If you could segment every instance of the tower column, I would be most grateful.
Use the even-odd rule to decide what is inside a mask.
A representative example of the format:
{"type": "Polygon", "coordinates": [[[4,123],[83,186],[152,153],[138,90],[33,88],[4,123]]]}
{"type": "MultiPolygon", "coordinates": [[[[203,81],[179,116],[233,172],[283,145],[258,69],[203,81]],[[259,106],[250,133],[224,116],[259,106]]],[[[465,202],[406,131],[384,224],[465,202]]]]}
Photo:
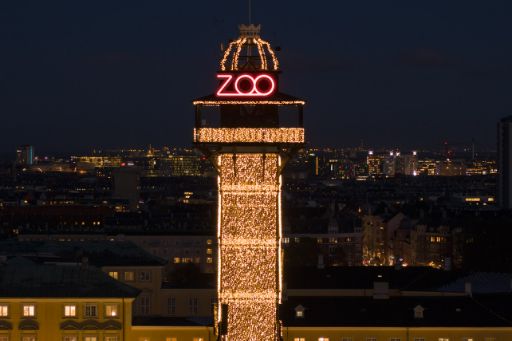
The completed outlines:
{"type": "Polygon", "coordinates": [[[247,153],[233,154],[229,153],[218,155],[219,183],[219,215],[218,238],[219,251],[218,276],[218,298],[220,304],[228,304],[228,332],[224,339],[240,341],[261,340],[276,340],[279,332],[278,314],[277,314],[281,291],[280,242],[281,237],[280,220],[280,154],[247,153]]]}

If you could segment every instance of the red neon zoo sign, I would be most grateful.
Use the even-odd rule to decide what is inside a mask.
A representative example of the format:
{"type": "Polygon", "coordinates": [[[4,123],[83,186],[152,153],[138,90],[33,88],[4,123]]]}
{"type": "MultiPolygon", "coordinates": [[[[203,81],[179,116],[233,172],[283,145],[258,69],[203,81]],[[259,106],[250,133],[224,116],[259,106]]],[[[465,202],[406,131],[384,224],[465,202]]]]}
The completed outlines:
{"type": "Polygon", "coordinates": [[[220,73],[216,76],[221,81],[218,89],[216,95],[220,97],[264,97],[269,96],[275,92],[276,88],[276,80],[269,74],[240,74],[220,73]]]}

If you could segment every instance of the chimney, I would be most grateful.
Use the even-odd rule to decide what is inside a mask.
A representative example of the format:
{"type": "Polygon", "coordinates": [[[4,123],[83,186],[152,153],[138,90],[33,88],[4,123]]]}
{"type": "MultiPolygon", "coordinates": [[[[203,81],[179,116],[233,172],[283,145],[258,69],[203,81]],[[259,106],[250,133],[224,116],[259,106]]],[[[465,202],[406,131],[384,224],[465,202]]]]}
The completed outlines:
{"type": "Polygon", "coordinates": [[[318,257],[317,268],[319,269],[323,269],[325,268],[324,259],[322,254],[319,254],[318,257]]]}
{"type": "Polygon", "coordinates": [[[374,282],[373,297],[375,299],[389,299],[389,282],[374,282]]]}
{"type": "Polygon", "coordinates": [[[81,258],[81,262],[80,266],[82,270],[87,270],[88,266],[88,258],[84,256],[81,258]]]}
{"type": "Polygon", "coordinates": [[[420,305],[418,305],[413,309],[414,313],[414,318],[417,319],[423,319],[424,317],[424,311],[425,309],[420,305]]]}
{"type": "Polygon", "coordinates": [[[472,286],[471,282],[465,282],[465,292],[468,296],[472,297],[472,286]]]}
{"type": "Polygon", "coordinates": [[[451,257],[446,257],[444,261],[444,270],[447,271],[451,271],[452,269],[452,261],[451,257]]]}

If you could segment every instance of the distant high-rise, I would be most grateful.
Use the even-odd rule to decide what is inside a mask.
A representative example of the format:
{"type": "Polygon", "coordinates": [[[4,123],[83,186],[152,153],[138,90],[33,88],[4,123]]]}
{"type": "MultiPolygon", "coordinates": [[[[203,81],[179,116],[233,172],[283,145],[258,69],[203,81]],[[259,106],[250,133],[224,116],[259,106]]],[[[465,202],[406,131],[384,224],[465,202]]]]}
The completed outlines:
{"type": "Polygon", "coordinates": [[[512,115],[501,119],[498,123],[498,197],[499,205],[504,209],[512,209],[512,115]]]}
{"type": "Polygon", "coordinates": [[[383,175],[383,157],[375,154],[371,149],[368,153],[367,159],[368,175],[371,177],[379,177],[383,175]]]}
{"type": "Polygon", "coordinates": [[[27,166],[33,165],[34,161],[34,150],[33,146],[29,145],[24,145],[19,147],[18,147],[16,151],[16,164],[21,165],[27,166]]]}
{"type": "Polygon", "coordinates": [[[138,207],[140,196],[140,176],[141,172],[140,168],[133,166],[121,167],[117,168],[112,172],[113,178],[113,191],[112,198],[126,201],[129,210],[134,211],[138,209],[138,207]]]}

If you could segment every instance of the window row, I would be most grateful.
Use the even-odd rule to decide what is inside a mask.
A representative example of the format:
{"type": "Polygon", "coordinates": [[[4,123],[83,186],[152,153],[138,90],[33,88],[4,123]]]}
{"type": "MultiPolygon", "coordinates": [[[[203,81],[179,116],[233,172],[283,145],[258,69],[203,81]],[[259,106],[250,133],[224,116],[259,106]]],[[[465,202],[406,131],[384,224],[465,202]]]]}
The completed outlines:
{"type": "MultiPolygon", "coordinates": [[[[152,341],[150,337],[139,337],[137,341],[152,341]]],[[[165,341],[178,341],[178,338],[176,337],[167,337],[166,336],[165,341]]],[[[202,337],[194,337],[192,340],[193,341],[204,341],[206,340],[202,337]]],[[[157,340],[160,341],[160,338],[155,339],[157,340]]],[[[190,340],[190,339],[187,338],[187,340],[190,340]]]]}
{"type": "MultiPolygon", "coordinates": [[[[188,297],[186,299],[188,310],[188,314],[193,316],[198,315],[199,311],[199,306],[200,300],[196,297],[188,297]]],[[[167,314],[172,316],[176,315],[177,308],[176,297],[168,297],[167,302],[167,314]]],[[[211,296],[210,301],[210,307],[213,307],[214,301],[215,303],[215,298],[211,296]]]]}
{"type": "Polygon", "coordinates": [[[146,282],[151,281],[151,271],[126,271],[122,272],[116,271],[109,271],[108,273],[110,277],[111,277],[117,280],[121,280],[121,279],[128,282],[134,282],[135,280],[135,276],[137,273],[137,280],[142,282],[146,282]],[[119,276],[122,275],[122,278],[119,276]]]}
{"type": "MultiPolygon", "coordinates": [[[[100,337],[92,335],[85,335],[80,338],[75,335],[66,335],[62,337],[61,341],[100,341],[100,337]]],[[[36,335],[23,335],[18,339],[21,341],[36,341],[38,340],[36,335]]],[[[103,341],[119,341],[120,337],[116,335],[106,335],[103,337],[103,341]]],[[[14,338],[11,338],[7,335],[0,335],[0,341],[14,341],[14,338]]]]}
{"type": "MultiPolygon", "coordinates": [[[[307,341],[311,340],[318,341],[335,341],[339,340],[338,338],[331,340],[327,337],[323,337],[307,339],[304,337],[294,337],[292,341],[307,341]]],[[[380,338],[380,340],[385,341],[403,341],[399,337],[392,337],[388,338],[380,338]]],[[[438,337],[435,341],[457,341],[460,339],[451,339],[448,337],[438,337]]],[[[462,337],[459,341],[476,341],[476,339],[469,337],[462,337]]],[[[351,337],[342,337],[340,341],[356,341],[351,337]]],[[[380,341],[375,337],[367,337],[363,340],[368,341],[380,341]]],[[[416,337],[411,340],[418,341],[426,341],[427,339],[423,337],[416,337]]],[[[496,341],[496,338],[492,337],[485,337],[483,341],[496,341]]],[[[433,338],[428,340],[434,340],[433,338]]],[[[404,339],[404,341],[408,341],[404,339]]]]}
{"type": "MultiPolygon", "coordinates": [[[[83,305],[83,316],[89,318],[95,317],[94,318],[98,317],[98,304],[92,303],[87,303],[83,305]]],[[[113,318],[118,317],[119,313],[119,305],[114,303],[105,303],[104,306],[104,316],[113,318]]],[[[71,318],[78,317],[78,304],[64,304],[63,307],[63,316],[71,318]]],[[[21,312],[23,317],[36,317],[36,304],[21,304],[21,312]]],[[[10,315],[10,305],[6,303],[0,303],[0,318],[8,318],[10,315]]],[[[1,339],[0,337],[0,341],[4,341],[1,339]]]]}

